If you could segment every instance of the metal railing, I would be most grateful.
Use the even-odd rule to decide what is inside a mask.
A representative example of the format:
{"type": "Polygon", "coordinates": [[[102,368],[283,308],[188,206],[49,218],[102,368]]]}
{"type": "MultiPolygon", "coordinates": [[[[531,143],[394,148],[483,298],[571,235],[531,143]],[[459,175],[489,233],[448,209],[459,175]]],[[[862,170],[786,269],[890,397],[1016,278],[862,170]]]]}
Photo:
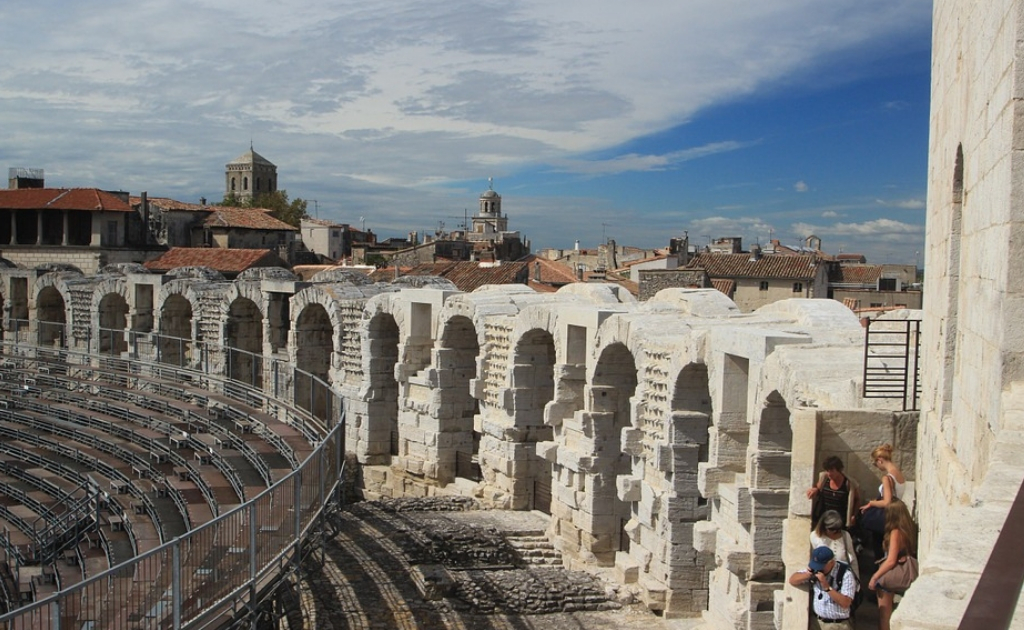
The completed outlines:
{"type": "Polygon", "coordinates": [[[102,628],[106,629],[163,628],[201,628],[219,625],[242,610],[251,609],[295,565],[319,531],[318,523],[339,495],[344,466],[344,413],[341,399],[324,380],[294,368],[281,360],[251,353],[243,360],[237,359],[242,351],[197,341],[129,331],[100,331],[112,342],[100,344],[108,354],[99,354],[89,339],[83,349],[66,347],[63,323],[40,322],[37,329],[11,321],[2,348],[0,370],[50,368],[54,366],[91,370],[97,362],[108,361],[124,368],[127,384],[142,382],[137,376],[174,380],[195,397],[216,395],[254,407],[272,408],[278,418],[312,441],[311,451],[292,472],[249,501],[159,547],[43,599],[0,616],[0,627],[18,629],[102,628]],[[244,365],[250,379],[231,379],[231,365],[244,365]],[[293,384],[300,380],[309,391],[294,392],[293,384]],[[33,344],[44,329],[46,346],[33,344]],[[122,334],[126,344],[115,342],[122,334]]]}
{"type": "Polygon", "coordinates": [[[865,330],[863,387],[863,398],[901,399],[903,411],[917,411],[920,392],[920,372],[919,365],[921,320],[868,320],[865,330]]]}

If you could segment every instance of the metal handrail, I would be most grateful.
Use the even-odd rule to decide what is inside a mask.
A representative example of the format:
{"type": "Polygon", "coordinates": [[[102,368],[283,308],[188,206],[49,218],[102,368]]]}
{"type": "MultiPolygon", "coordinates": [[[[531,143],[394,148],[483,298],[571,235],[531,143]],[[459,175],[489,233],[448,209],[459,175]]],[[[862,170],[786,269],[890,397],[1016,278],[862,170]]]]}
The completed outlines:
{"type": "MultiPolygon", "coordinates": [[[[124,336],[126,351],[115,353],[131,374],[175,375],[175,380],[200,390],[227,383],[278,410],[303,434],[321,437],[297,468],[251,500],[161,546],[48,597],[0,616],[0,626],[58,628],[72,620],[77,628],[91,621],[96,628],[127,628],[136,625],[138,619],[173,628],[203,628],[238,610],[238,604],[254,606],[259,593],[283,574],[298,555],[339,488],[344,467],[344,411],[340,397],[325,381],[279,360],[251,353],[252,361],[260,364],[264,390],[204,370],[214,353],[242,352],[213,344],[131,331],[110,331],[124,336]],[[293,383],[298,375],[309,383],[309,410],[282,397],[280,376],[293,383]],[[163,344],[177,344],[182,352],[177,355],[185,363],[185,348],[199,351],[195,364],[171,366],[158,360],[163,344]],[[156,362],[140,357],[140,335],[156,350],[156,362]],[[318,392],[324,402],[323,417],[316,416],[318,392]]],[[[42,364],[51,361],[43,355],[52,355],[74,369],[71,359],[78,359],[84,366],[107,356],[63,346],[66,335],[53,336],[54,346],[27,345],[17,324],[11,340],[3,342],[4,355],[42,364]]],[[[40,327],[64,324],[37,322],[40,327]]]]}
{"type": "Polygon", "coordinates": [[[974,630],[982,628],[989,630],[1008,630],[1012,626],[1016,606],[1024,586],[1024,534],[1018,525],[1024,517],[1024,483],[1019,489],[995,544],[959,626],[959,630],[974,630]]]}

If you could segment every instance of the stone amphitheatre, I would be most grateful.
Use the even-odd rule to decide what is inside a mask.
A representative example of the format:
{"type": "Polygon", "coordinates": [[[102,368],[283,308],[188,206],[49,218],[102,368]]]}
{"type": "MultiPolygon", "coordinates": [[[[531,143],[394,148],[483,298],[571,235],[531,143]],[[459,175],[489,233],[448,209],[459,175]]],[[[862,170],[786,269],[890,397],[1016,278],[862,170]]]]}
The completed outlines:
{"type": "Polygon", "coordinates": [[[135,265],[111,265],[92,277],[61,265],[0,269],[3,339],[0,361],[0,517],[4,521],[3,623],[12,628],[167,628],[190,627],[431,628],[649,627],[684,622],[709,628],[807,628],[807,593],[785,584],[785,575],[806,565],[811,505],[805,494],[826,455],[838,455],[865,489],[878,484],[868,453],[887,442],[912,483],[922,574],[898,606],[893,628],[1024,628],[1021,594],[1022,540],[1008,527],[1024,476],[1024,312],[1018,259],[1024,235],[1020,124],[1022,2],[936,0],[925,298],[924,310],[894,312],[870,328],[907,348],[897,359],[866,343],[865,329],[849,309],[831,300],[788,299],[746,314],[714,289],[667,289],[640,303],[614,285],[582,282],[545,295],[520,286],[489,286],[463,294],[445,280],[408,278],[382,285],[340,268],[301,282],[288,271],[253,270],[230,282],[201,267],[154,275],[135,265]],[[908,375],[900,398],[867,396],[868,368],[908,375]]]}

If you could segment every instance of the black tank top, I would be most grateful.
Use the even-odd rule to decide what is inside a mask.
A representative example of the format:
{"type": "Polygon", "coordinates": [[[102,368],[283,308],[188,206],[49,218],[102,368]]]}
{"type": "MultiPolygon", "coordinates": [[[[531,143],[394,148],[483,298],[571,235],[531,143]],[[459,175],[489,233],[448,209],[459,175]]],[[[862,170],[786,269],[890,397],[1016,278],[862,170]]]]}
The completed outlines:
{"type": "Polygon", "coordinates": [[[826,477],[822,486],[819,492],[819,497],[821,508],[821,514],[828,510],[833,510],[837,511],[845,523],[848,516],[849,486],[849,479],[845,477],[842,486],[837,490],[833,490],[830,484],[830,480],[826,477]]]}

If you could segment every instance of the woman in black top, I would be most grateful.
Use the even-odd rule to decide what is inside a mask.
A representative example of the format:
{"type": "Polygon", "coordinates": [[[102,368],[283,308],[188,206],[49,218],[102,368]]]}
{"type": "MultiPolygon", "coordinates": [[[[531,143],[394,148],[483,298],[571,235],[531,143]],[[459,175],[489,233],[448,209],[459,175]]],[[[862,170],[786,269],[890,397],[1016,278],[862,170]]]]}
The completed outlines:
{"type": "Polygon", "coordinates": [[[823,461],[823,471],[820,475],[817,484],[807,491],[807,497],[815,501],[811,519],[816,523],[822,514],[829,510],[834,510],[845,517],[845,528],[853,527],[859,500],[859,490],[857,484],[843,473],[844,465],[841,459],[836,456],[830,456],[823,461]]]}

